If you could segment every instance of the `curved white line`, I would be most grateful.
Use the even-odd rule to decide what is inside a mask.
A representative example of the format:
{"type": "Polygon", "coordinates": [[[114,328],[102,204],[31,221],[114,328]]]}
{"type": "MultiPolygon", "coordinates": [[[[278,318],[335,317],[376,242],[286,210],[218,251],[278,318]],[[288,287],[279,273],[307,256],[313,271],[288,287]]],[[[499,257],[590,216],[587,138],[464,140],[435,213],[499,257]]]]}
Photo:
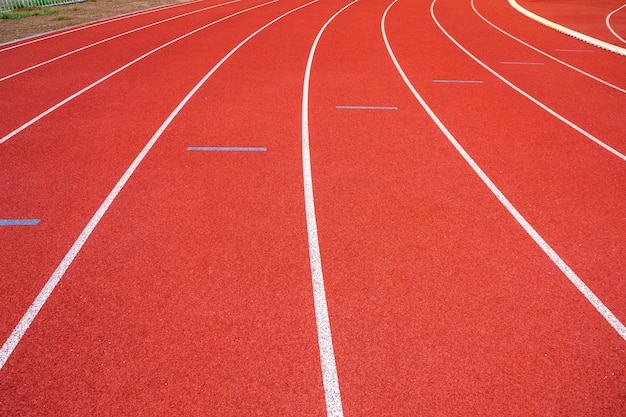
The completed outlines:
{"type": "Polygon", "coordinates": [[[410,81],[397,60],[388,40],[385,28],[386,17],[390,8],[399,0],[394,0],[386,10],[381,21],[381,31],[388,52],[395,66],[408,88],[437,126],[472,169],[500,202],[541,249],[574,285],[626,342],[626,328],[619,320],[587,286],[539,234],[496,186],[493,182],[453,136],[417,91],[410,81]]]}
{"type": "Polygon", "coordinates": [[[565,34],[598,47],[623,56],[626,56],[626,49],[603,41],[570,29],[544,18],[533,13],[519,5],[516,0],[508,0],[509,4],[517,11],[535,21],[557,31],[565,34]]]}
{"type": "Polygon", "coordinates": [[[533,46],[529,44],[509,33],[505,31],[493,23],[486,18],[476,9],[474,0],[471,0],[471,5],[475,13],[483,20],[488,24],[505,35],[531,49],[545,56],[550,59],[563,65],[579,73],[595,80],[605,85],[623,93],[626,93],[626,90],[604,80],[576,67],[565,62],[533,46]]]}
{"type": "Polygon", "coordinates": [[[192,1],[183,2],[164,6],[160,6],[141,11],[131,12],[114,17],[106,18],[89,23],[83,24],[77,26],[35,35],[2,44],[0,44],[0,53],[6,51],[53,38],[80,31],[102,25],[142,15],[199,2],[203,0],[190,0],[192,1]],[[35,38],[36,39],[28,40],[31,38],[35,38]]]}
{"type": "Polygon", "coordinates": [[[394,0],[385,11],[381,23],[381,28],[387,51],[400,75],[411,92],[437,126],[476,174],[520,225],[543,251],[576,287],[622,338],[626,341],[626,328],[619,320],[604,304],[539,234],[513,205],[454,137],[437,116],[417,91],[398,62],[389,42],[385,28],[385,21],[390,8],[399,0],[394,0]]]}
{"type": "Polygon", "coordinates": [[[626,156],[602,141],[591,134],[555,111],[518,87],[476,57],[465,48],[444,29],[437,19],[434,12],[434,6],[437,0],[432,1],[430,11],[433,20],[445,36],[449,38],[455,45],[476,62],[507,85],[523,96],[525,97],[544,110],[561,121],[603,148],[619,158],[626,161],[626,156]]]}
{"type": "Polygon", "coordinates": [[[613,35],[622,42],[626,44],[626,39],[623,38],[615,31],[610,23],[610,18],[616,13],[622,9],[626,7],[626,3],[615,10],[608,14],[605,20],[606,25],[613,35]]]}
{"type": "Polygon", "coordinates": [[[232,0],[227,2],[203,8],[188,12],[162,20],[146,25],[118,34],[101,40],[76,49],[39,63],[0,78],[0,82],[4,81],[32,70],[82,51],[86,50],[90,48],[124,36],[130,34],[174,20],[207,10],[238,2],[241,0],[232,0]]]}
{"type": "Polygon", "coordinates": [[[169,115],[135,159],[114,187],[76,240],[59,265],[5,342],[0,350],[0,370],[1,370],[51,294],[84,245],[91,234],[130,178],[148,153],[174,119],[188,102],[217,69],[239,49],[252,38],[271,25],[286,16],[319,1],[314,0],[310,2],[293,9],[281,15],[254,32],[236,46],[213,67],[192,89],[169,115]]]}
{"type": "Polygon", "coordinates": [[[51,113],[89,90],[129,67],[158,51],[198,32],[209,27],[243,13],[277,2],[279,0],[271,0],[269,2],[254,6],[232,14],[212,22],[176,38],[146,53],[124,65],[73,94],[40,114],[11,132],[0,139],[0,144],[4,143],[19,133],[51,113]]]}
{"type": "Polygon", "coordinates": [[[313,288],[318,340],[327,412],[328,417],[343,417],[343,412],[330,325],[324,282],[317,228],[312,179],[309,137],[309,90],[311,69],[316,48],[323,33],[328,25],[343,11],[359,0],[354,0],[335,13],[322,27],[316,37],[309,54],[305,71],[302,104],[302,145],[303,179],[310,262],[313,288]]]}

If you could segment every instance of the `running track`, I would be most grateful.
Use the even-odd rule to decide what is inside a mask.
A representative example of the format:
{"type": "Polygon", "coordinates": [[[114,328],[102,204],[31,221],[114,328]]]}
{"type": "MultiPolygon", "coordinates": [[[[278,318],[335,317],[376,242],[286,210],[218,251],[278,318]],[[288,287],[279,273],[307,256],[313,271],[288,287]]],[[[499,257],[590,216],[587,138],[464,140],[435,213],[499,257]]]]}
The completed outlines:
{"type": "MultiPolygon", "coordinates": [[[[206,0],[177,5],[0,47],[0,257],[0,335],[0,416],[148,415],[381,416],[551,415],[620,416],[626,408],[626,124],[626,59],[544,27],[514,11],[505,0],[325,0],[235,1],[206,0]]],[[[619,2],[603,0],[604,18],[590,17],[599,26],[619,2]]],[[[563,25],[568,16],[547,16],[563,25]]]]}

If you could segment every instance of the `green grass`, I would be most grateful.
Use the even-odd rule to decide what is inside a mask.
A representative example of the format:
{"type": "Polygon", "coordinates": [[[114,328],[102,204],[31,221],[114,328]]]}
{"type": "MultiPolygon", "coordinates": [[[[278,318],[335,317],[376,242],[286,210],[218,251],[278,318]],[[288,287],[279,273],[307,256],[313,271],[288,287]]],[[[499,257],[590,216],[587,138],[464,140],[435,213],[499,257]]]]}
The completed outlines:
{"type": "Polygon", "coordinates": [[[19,19],[28,17],[33,16],[47,15],[56,13],[56,10],[48,8],[40,8],[42,9],[36,8],[38,9],[21,9],[9,12],[0,13],[0,19],[19,19]]]}

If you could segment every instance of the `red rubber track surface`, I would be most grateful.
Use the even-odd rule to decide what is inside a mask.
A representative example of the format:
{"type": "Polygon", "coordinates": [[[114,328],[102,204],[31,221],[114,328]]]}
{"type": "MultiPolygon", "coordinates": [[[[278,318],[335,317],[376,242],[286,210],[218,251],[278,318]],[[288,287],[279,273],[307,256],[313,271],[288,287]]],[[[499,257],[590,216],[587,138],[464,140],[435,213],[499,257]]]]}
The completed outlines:
{"type": "MultiPolygon", "coordinates": [[[[607,15],[625,4],[623,0],[518,0],[518,4],[530,11],[553,22],[587,35],[620,46],[624,46],[611,32],[605,23],[607,15]]],[[[626,32],[626,11],[623,9],[614,15],[610,20],[611,25],[615,31],[623,37],[626,32]]]]}
{"type": "MultiPolygon", "coordinates": [[[[507,1],[491,0],[474,0],[476,10],[492,23],[525,42],[557,58],[619,87],[625,89],[624,57],[596,47],[564,34],[555,34],[554,30],[532,21],[509,6],[507,1]]],[[[541,62],[548,62],[545,57],[535,53],[530,49],[508,39],[477,17],[474,11],[468,12],[471,6],[469,2],[462,2],[460,8],[464,13],[456,13],[457,19],[467,19],[473,22],[483,22],[479,26],[484,34],[480,40],[487,42],[492,35],[507,41],[506,45],[514,49],[502,56],[501,60],[512,59],[513,54],[520,55],[519,58],[531,59],[541,62]]],[[[563,99],[551,105],[574,103],[581,99],[576,96],[570,98],[572,94],[578,94],[575,89],[570,85],[563,90],[563,99]]],[[[437,10],[439,14],[455,12],[447,3],[438,3],[437,10]]],[[[605,96],[600,94],[601,99],[595,100],[594,104],[604,105],[605,96]]],[[[555,76],[545,85],[550,86],[552,82],[559,82],[560,76],[555,76]]],[[[575,75],[573,71],[562,71],[570,78],[575,75]]],[[[489,42],[491,49],[500,46],[495,43],[489,42]]],[[[478,54],[480,50],[472,47],[472,52],[478,54]]],[[[594,27],[605,24],[598,21],[594,27]]],[[[538,93],[536,89],[528,92],[538,93]]],[[[603,87],[599,84],[594,83],[599,88],[603,87]]],[[[449,30],[459,30],[453,27],[449,30]]]]}
{"type": "MultiPolygon", "coordinates": [[[[301,148],[303,79],[309,51],[323,24],[349,1],[321,0],[279,20],[246,43],[209,78],[163,133],[100,222],[0,372],[0,415],[207,415],[326,416],[307,239],[301,148]],[[267,152],[190,152],[188,146],[265,147],[267,152]]],[[[391,61],[381,34],[381,18],[392,0],[362,0],[339,14],[322,35],[311,68],[309,131],[317,224],[343,412],[347,416],[583,415],[620,416],[626,406],[626,343],[551,261],[468,166],[412,95],[391,61]],[[398,110],[361,110],[336,106],[385,106],[398,110]]],[[[626,189],[626,163],[534,104],[477,64],[443,34],[431,17],[431,0],[398,0],[385,19],[389,43],[409,79],[444,124],[517,209],[623,324],[626,320],[626,189]],[[432,80],[474,80],[482,83],[441,83],[432,80]]],[[[172,111],[201,78],[249,34],[305,1],[283,0],[235,16],[162,49],[74,99],[0,145],[0,219],[40,219],[38,226],[0,226],[0,334],[5,341],[119,178],[172,111]]],[[[520,88],[620,152],[626,153],[626,132],[622,122],[626,95],[550,60],[493,29],[474,12],[469,0],[437,0],[433,10],[438,21],[462,46],[520,88]],[[504,65],[508,62],[542,62],[538,65],[504,65]]],[[[210,22],[261,3],[247,0],[200,12],[115,39],[0,83],[0,134],[5,135],[64,98],[150,50],[210,22]]],[[[219,3],[211,0],[146,14],[0,52],[0,76],[107,37],[179,14],[219,3]]],[[[580,49],[588,45],[535,23],[511,9],[505,1],[475,0],[476,9],[493,23],[545,52],[580,49]]],[[[558,58],[625,89],[624,58],[599,49],[558,58]]]]}

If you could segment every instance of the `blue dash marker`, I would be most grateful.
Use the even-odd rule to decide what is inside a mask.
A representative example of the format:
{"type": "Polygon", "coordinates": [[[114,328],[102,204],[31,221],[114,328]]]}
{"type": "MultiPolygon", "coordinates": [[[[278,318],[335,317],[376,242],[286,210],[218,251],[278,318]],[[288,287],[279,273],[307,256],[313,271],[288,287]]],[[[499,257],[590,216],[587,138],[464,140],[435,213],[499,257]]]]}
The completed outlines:
{"type": "Polygon", "coordinates": [[[0,219],[0,226],[30,226],[39,224],[40,220],[38,219],[0,219]]]}
{"type": "Polygon", "coordinates": [[[434,83],[462,83],[477,84],[481,84],[485,81],[479,80],[460,80],[452,79],[448,80],[444,79],[439,79],[441,80],[433,80],[434,83]]]}
{"type": "Polygon", "coordinates": [[[240,152],[266,152],[267,148],[263,147],[188,147],[187,150],[190,151],[219,151],[240,152]]]}
{"type": "Polygon", "coordinates": [[[505,62],[501,62],[501,64],[506,65],[542,65],[545,63],[541,62],[527,62],[507,61],[503,61],[505,62]]]}
{"type": "Polygon", "coordinates": [[[565,49],[557,49],[554,51],[558,52],[562,52],[581,53],[591,53],[595,51],[591,50],[583,50],[565,49]]]}
{"type": "Polygon", "coordinates": [[[337,109],[343,109],[362,110],[398,110],[398,107],[392,106],[354,106],[349,105],[347,106],[336,106],[337,109]]]}

